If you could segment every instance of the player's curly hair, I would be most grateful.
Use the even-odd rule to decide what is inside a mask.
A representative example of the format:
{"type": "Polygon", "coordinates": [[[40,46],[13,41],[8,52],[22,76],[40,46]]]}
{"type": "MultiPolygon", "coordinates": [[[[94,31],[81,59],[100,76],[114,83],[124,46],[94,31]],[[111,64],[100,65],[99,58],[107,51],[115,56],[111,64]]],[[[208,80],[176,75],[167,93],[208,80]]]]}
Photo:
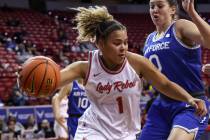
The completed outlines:
{"type": "Polygon", "coordinates": [[[89,41],[93,39],[96,39],[96,43],[101,37],[104,39],[106,39],[109,34],[110,33],[115,30],[120,29],[125,29],[125,28],[122,24],[115,20],[114,19],[112,15],[110,14],[109,13],[106,7],[104,6],[98,7],[100,6],[97,6],[93,7],[88,7],[90,8],[80,7],[76,8],[75,10],[79,11],[78,12],[73,20],[77,24],[75,28],[73,29],[77,29],[79,36],[78,34],[77,40],[78,42],[89,41]]]}

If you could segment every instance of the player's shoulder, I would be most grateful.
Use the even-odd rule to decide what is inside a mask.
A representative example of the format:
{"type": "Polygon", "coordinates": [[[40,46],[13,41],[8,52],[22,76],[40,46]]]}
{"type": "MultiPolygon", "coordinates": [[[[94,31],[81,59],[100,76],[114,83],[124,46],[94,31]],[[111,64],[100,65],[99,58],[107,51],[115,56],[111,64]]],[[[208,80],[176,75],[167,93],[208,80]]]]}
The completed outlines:
{"type": "Polygon", "coordinates": [[[86,65],[84,66],[88,65],[88,61],[78,61],[73,63],[76,65],[83,66],[86,65]]]}
{"type": "Polygon", "coordinates": [[[178,21],[177,19],[175,23],[192,23],[192,21],[185,19],[178,19],[178,21]]]}
{"type": "Polygon", "coordinates": [[[152,37],[158,32],[154,31],[150,33],[147,35],[147,40],[152,37]]]}
{"type": "Polygon", "coordinates": [[[145,61],[143,60],[145,60],[144,56],[134,53],[128,51],[126,55],[127,57],[127,59],[130,65],[133,67],[137,74],[140,74],[140,69],[142,68],[140,68],[145,61]]]}
{"type": "Polygon", "coordinates": [[[126,55],[128,59],[134,59],[139,57],[140,58],[144,57],[140,55],[139,54],[128,51],[127,50],[127,54],[126,55]]]}
{"type": "Polygon", "coordinates": [[[70,90],[71,92],[72,86],[73,88],[73,83],[72,82],[62,87],[62,92],[64,92],[67,96],[70,90]]]}
{"type": "Polygon", "coordinates": [[[84,67],[84,69],[88,67],[89,64],[88,61],[77,61],[72,63],[66,67],[67,71],[69,69],[83,69],[84,67]]]}
{"type": "Polygon", "coordinates": [[[87,61],[76,61],[78,62],[73,62],[70,66],[71,68],[79,73],[80,73],[80,77],[82,75],[84,78],[86,74],[89,67],[89,62],[87,61]]]}
{"type": "Polygon", "coordinates": [[[185,19],[180,19],[176,21],[175,24],[176,29],[183,29],[192,25],[193,25],[193,22],[185,19]]]}
{"type": "Polygon", "coordinates": [[[154,32],[149,33],[146,38],[146,40],[144,44],[144,47],[147,43],[148,45],[148,42],[152,41],[152,38],[155,36],[156,32],[157,31],[152,31],[154,32]]]}

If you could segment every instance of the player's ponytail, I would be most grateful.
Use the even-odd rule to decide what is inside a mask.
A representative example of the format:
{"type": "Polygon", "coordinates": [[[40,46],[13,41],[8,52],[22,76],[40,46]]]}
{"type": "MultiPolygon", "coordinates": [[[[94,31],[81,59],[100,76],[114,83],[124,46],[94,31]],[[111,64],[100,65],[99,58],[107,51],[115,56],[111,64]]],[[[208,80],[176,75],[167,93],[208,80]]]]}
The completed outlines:
{"type": "Polygon", "coordinates": [[[95,6],[96,7],[91,7],[87,8],[81,7],[76,8],[76,9],[78,12],[74,20],[77,24],[78,25],[74,28],[77,29],[78,33],[77,41],[81,42],[82,41],[89,41],[93,39],[94,38],[95,38],[97,43],[100,38],[105,39],[106,39],[109,34],[115,30],[120,29],[126,29],[122,24],[114,20],[112,15],[110,14],[109,13],[106,7],[102,6],[103,7],[95,6]]]}

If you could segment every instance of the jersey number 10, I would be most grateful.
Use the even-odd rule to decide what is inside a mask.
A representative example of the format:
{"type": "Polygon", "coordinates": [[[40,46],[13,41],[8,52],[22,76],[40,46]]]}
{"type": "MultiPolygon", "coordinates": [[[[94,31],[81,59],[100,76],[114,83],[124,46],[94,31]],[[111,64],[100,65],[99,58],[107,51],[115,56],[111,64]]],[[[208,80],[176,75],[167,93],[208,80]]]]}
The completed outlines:
{"type": "Polygon", "coordinates": [[[84,98],[79,98],[78,101],[78,108],[80,108],[80,107],[84,109],[86,109],[87,108],[89,103],[88,99],[83,97],[84,98]]]}

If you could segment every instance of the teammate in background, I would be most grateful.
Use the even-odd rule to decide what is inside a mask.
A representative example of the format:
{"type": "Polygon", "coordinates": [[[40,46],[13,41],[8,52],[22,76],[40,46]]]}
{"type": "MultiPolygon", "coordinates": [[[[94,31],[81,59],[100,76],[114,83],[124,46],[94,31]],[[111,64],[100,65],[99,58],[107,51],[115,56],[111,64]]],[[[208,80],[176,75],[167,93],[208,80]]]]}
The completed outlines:
{"type": "Polygon", "coordinates": [[[67,96],[64,96],[60,101],[59,99],[59,103],[57,106],[55,103],[56,98],[60,98],[57,96],[60,96],[62,89],[58,92],[60,93],[57,93],[53,96],[52,101],[52,105],[55,118],[54,125],[54,131],[57,139],[58,137],[58,140],[68,140],[69,135],[68,134],[68,129],[67,120],[68,116],[69,116],[67,112],[68,108],[68,100],[67,96]],[[56,111],[56,105],[58,109],[56,111]]]}
{"type": "Polygon", "coordinates": [[[82,84],[83,82],[81,81],[84,81],[80,79],[74,81],[70,84],[63,87],[58,94],[53,97],[53,108],[55,116],[57,129],[55,129],[55,132],[58,133],[58,136],[64,139],[60,139],[60,140],[69,139],[73,140],[73,138],[75,134],[77,128],[78,122],[79,117],[81,117],[84,111],[88,108],[90,103],[89,102],[86,95],[84,88],[82,84]],[[67,117],[67,122],[66,120],[67,117]],[[60,107],[59,105],[60,103],[60,107]],[[68,131],[68,135],[67,133],[68,131]]]}
{"type": "Polygon", "coordinates": [[[210,64],[206,64],[202,67],[202,71],[206,74],[209,74],[210,76],[210,64]]]}
{"type": "Polygon", "coordinates": [[[105,7],[93,7],[87,8],[79,7],[75,20],[77,24],[76,28],[79,34],[78,41],[90,40],[91,38],[95,38],[95,43],[99,50],[97,50],[90,52],[88,61],[79,61],[73,63],[61,70],[61,81],[60,85],[61,87],[79,78],[85,79],[85,83],[84,83],[87,96],[91,104],[90,105],[79,120],[77,129],[74,140],[105,140],[109,139],[122,140],[136,140],[136,134],[140,132],[140,107],[139,109],[140,94],[142,91],[142,81],[139,76],[143,77],[148,81],[162,93],[174,99],[186,102],[195,107],[198,116],[202,116],[207,113],[207,109],[203,100],[194,98],[190,95],[182,88],[176,84],[168,80],[164,75],[159,72],[149,60],[139,55],[127,51],[128,47],[128,40],[126,27],[117,21],[110,15],[105,7]]]}
{"type": "MultiPolygon", "coordinates": [[[[184,88],[191,96],[205,100],[207,105],[207,99],[205,95],[203,83],[201,77],[201,49],[199,44],[210,48],[210,27],[197,13],[194,8],[194,0],[182,0],[182,7],[192,19],[193,22],[183,19],[175,19],[177,11],[177,0],[150,0],[150,16],[157,29],[147,37],[144,48],[144,56],[154,63],[159,70],[170,80],[184,88]]],[[[193,107],[183,102],[176,101],[161,94],[153,103],[148,114],[146,123],[141,133],[140,140],[198,140],[207,127],[208,121],[208,114],[201,117],[196,115],[193,107]]],[[[169,94],[174,94],[169,91],[169,94]]],[[[158,90],[160,94],[162,91],[158,90]]]]}

